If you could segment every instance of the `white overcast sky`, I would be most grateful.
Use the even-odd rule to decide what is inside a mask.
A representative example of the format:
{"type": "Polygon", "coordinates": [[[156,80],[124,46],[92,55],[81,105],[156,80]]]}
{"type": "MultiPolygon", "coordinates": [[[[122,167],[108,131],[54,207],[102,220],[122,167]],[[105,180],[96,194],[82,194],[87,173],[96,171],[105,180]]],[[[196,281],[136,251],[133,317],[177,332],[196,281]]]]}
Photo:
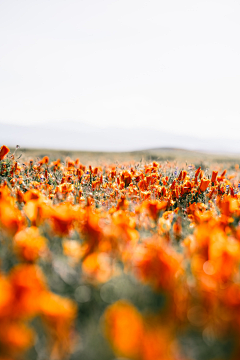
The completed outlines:
{"type": "Polygon", "coordinates": [[[149,127],[182,134],[204,137],[216,136],[240,138],[240,0],[59,0],[0,0],[0,122],[24,124],[51,123],[58,121],[76,121],[101,126],[138,127],[149,127]]]}

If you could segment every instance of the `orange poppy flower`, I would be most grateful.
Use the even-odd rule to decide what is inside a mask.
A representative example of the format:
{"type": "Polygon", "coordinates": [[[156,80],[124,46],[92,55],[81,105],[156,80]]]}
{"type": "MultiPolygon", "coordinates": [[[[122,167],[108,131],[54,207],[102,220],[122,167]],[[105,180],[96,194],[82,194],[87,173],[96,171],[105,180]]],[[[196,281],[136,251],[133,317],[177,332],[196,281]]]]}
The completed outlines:
{"type": "Polygon", "coordinates": [[[141,355],[143,335],[144,330],[143,325],[142,317],[138,312],[133,305],[125,301],[118,301],[107,309],[104,315],[104,325],[105,335],[112,345],[114,350],[117,355],[133,359],[140,359],[141,355]]]}
{"type": "Polygon", "coordinates": [[[146,208],[149,213],[150,216],[155,220],[157,220],[158,216],[160,212],[161,211],[166,209],[168,205],[168,203],[167,201],[149,200],[151,201],[146,201],[145,204],[146,208]]]}
{"type": "Polygon", "coordinates": [[[52,211],[50,217],[53,223],[53,227],[56,233],[60,234],[61,235],[67,235],[72,228],[74,219],[75,219],[76,214],[72,207],[68,204],[64,204],[56,206],[52,209],[52,211]]]}
{"type": "Polygon", "coordinates": [[[0,160],[3,160],[7,154],[8,154],[10,150],[7,146],[3,145],[0,150],[0,160]]]}
{"type": "Polygon", "coordinates": [[[32,262],[36,261],[41,254],[46,248],[46,238],[40,235],[39,231],[37,227],[32,226],[32,227],[27,228],[16,233],[15,237],[14,238],[14,248],[19,257],[27,261],[32,262]]]}
{"type": "Polygon", "coordinates": [[[166,247],[159,240],[152,239],[143,246],[139,247],[138,253],[136,253],[133,262],[137,277],[141,279],[145,282],[150,283],[156,289],[160,289],[170,291],[174,286],[178,274],[181,269],[181,257],[170,248],[166,247]]]}
{"type": "Polygon", "coordinates": [[[32,346],[34,341],[34,334],[32,329],[28,328],[24,323],[20,322],[14,322],[8,321],[10,322],[2,322],[0,329],[0,338],[1,350],[6,353],[15,358],[15,356],[18,358],[20,354],[24,352],[32,346]]]}
{"type": "Polygon", "coordinates": [[[218,173],[218,171],[213,171],[212,173],[211,182],[214,183],[215,183],[218,173]]]}
{"type": "Polygon", "coordinates": [[[210,183],[210,180],[206,179],[202,178],[204,179],[201,179],[200,188],[199,188],[201,192],[204,192],[207,188],[210,183]]]}
{"type": "Polygon", "coordinates": [[[66,359],[71,352],[74,343],[74,339],[72,335],[73,322],[75,318],[77,309],[75,303],[71,300],[49,292],[44,292],[40,298],[40,311],[43,320],[47,327],[49,338],[49,344],[52,350],[52,357],[55,359],[66,359]]]}
{"type": "Polygon", "coordinates": [[[31,318],[39,313],[39,306],[40,295],[47,290],[44,276],[40,268],[35,265],[31,264],[16,265],[11,271],[9,275],[9,280],[11,285],[13,289],[13,301],[11,309],[11,316],[14,318],[31,318]]]}

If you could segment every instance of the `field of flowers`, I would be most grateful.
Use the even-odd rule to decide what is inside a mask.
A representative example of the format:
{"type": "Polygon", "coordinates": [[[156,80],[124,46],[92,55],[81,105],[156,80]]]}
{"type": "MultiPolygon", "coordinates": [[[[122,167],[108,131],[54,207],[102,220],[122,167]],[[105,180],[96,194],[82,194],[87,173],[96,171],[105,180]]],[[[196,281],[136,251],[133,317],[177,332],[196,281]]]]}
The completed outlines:
{"type": "Polygon", "coordinates": [[[229,164],[226,169],[213,162],[207,169],[193,164],[169,162],[136,162],[86,166],[78,159],[53,160],[46,156],[41,159],[24,161],[20,159],[18,151],[11,153],[5,145],[0,148],[0,360],[44,359],[123,360],[240,360],[240,192],[239,187],[240,173],[238,164],[229,164]]]}

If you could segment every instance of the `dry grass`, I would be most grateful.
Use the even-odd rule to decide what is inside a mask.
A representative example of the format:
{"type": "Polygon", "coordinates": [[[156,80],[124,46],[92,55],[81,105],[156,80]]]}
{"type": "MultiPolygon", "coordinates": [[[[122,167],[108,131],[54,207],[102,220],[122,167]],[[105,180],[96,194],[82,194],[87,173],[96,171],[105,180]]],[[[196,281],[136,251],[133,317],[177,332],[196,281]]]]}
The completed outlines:
{"type": "Polygon", "coordinates": [[[175,161],[179,163],[183,162],[194,163],[198,163],[205,167],[209,166],[209,164],[213,162],[218,163],[231,163],[235,164],[240,162],[240,154],[221,154],[217,153],[215,154],[186,150],[182,149],[164,148],[127,152],[99,152],[62,150],[44,149],[28,149],[22,148],[18,150],[18,155],[22,154],[22,160],[24,161],[30,158],[37,159],[47,155],[52,159],[60,158],[62,160],[68,157],[74,159],[79,158],[82,163],[87,165],[91,163],[93,165],[104,163],[118,163],[134,161],[164,161],[175,161]]]}

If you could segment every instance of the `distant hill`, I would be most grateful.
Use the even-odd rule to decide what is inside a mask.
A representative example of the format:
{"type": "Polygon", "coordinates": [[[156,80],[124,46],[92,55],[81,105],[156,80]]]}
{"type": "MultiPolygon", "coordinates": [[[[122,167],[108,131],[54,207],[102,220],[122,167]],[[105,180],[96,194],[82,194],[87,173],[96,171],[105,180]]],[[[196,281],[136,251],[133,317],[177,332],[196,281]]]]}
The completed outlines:
{"type": "Polygon", "coordinates": [[[214,138],[206,140],[200,138],[187,136],[178,135],[170,132],[164,132],[147,128],[132,128],[128,129],[112,127],[104,128],[79,123],[67,122],[62,123],[37,125],[37,126],[16,125],[0,123],[0,144],[4,144],[10,147],[14,147],[19,144],[23,148],[37,148],[88,151],[133,151],[147,149],[155,150],[164,148],[168,149],[173,148],[211,152],[234,153],[240,153],[240,142],[227,139],[218,139],[214,138]]]}

